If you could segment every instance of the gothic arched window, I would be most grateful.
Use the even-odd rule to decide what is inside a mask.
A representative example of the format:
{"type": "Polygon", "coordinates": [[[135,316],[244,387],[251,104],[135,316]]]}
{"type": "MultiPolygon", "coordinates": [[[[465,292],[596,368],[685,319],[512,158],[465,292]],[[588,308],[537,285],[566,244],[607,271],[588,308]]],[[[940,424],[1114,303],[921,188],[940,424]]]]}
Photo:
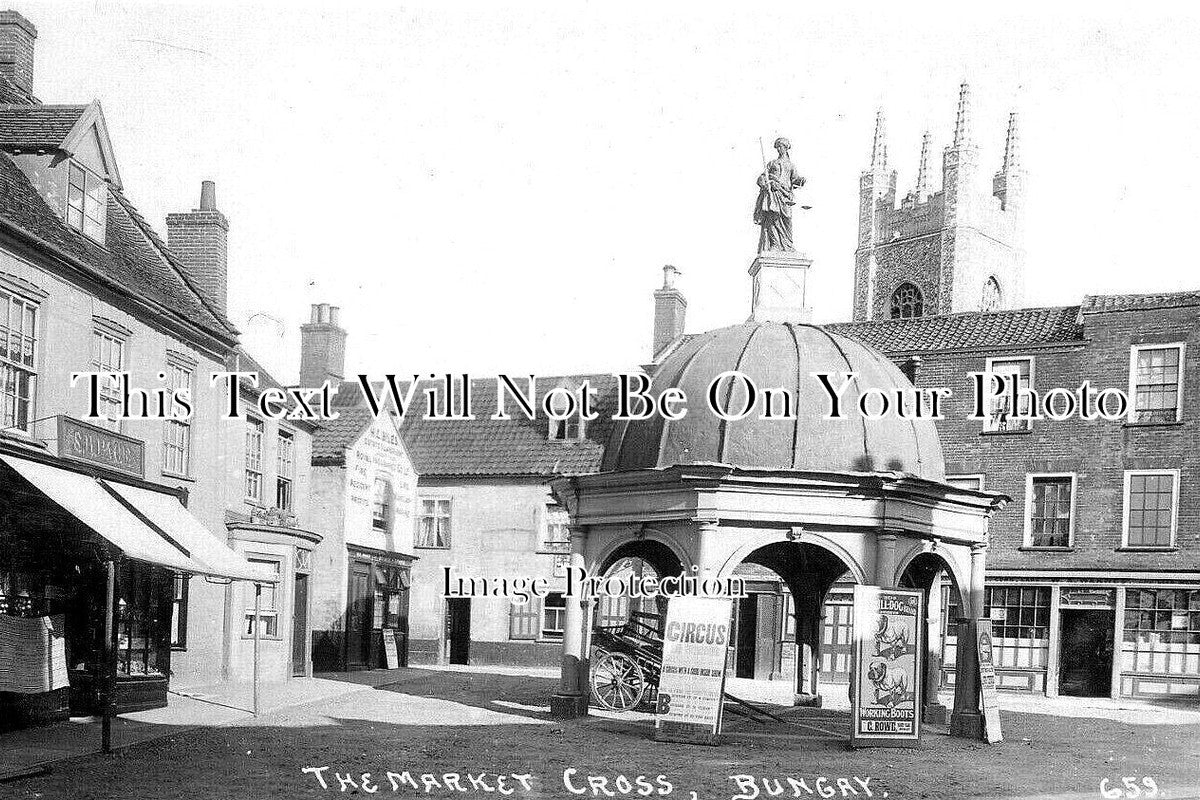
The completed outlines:
{"type": "Polygon", "coordinates": [[[890,303],[890,318],[895,319],[909,319],[921,317],[923,313],[923,298],[921,292],[914,284],[906,282],[897,287],[892,295],[890,303]]]}
{"type": "Polygon", "coordinates": [[[992,275],[984,284],[981,301],[981,311],[985,312],[996,311],[1000,310],[1002,306],[1002,293],[1000,285],[996,277],[992,275]]]}

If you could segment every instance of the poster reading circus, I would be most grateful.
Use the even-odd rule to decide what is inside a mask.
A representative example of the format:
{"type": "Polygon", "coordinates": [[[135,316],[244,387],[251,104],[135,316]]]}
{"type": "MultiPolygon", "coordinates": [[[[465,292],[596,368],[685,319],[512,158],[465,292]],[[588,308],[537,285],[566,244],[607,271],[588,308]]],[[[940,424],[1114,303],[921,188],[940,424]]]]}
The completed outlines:
{"type": "Polygon", "coordinates": [[[852,717],[853,723],[851,742],[853,746],[873,746],[906,745],[918,740],[922,686],[920,659],[923,654],[923,595],[919,592],[858,585],[854,589],[854,624],[855,638],[852,717]]]}

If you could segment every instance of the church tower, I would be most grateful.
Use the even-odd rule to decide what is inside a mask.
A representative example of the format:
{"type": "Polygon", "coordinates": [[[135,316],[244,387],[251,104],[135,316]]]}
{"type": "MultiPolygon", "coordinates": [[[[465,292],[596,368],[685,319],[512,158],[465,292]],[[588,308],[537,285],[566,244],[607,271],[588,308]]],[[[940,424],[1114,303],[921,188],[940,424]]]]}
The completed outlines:
{"type": "Polygon", "coordinates": [[[888,170],[884,112],[877,113],[870,166],[861,176],[858,242],[855,256],[854,321],[909,318],[957,312],[1003,310],[1020,306],[1023,290],[1022,214],[1024,181],[1020,163],[1016,113],[1010,114],[1002,163],[989,185],[981,171],[979,151],[971,139],[968,85],[963,83],[960,90],[952,144],[943,150],[941,190],[931,192],[929,170],[931,136],[927,131],[922,138],[918,172],[912,190],[897,204],[897,172],[888,170]]]}

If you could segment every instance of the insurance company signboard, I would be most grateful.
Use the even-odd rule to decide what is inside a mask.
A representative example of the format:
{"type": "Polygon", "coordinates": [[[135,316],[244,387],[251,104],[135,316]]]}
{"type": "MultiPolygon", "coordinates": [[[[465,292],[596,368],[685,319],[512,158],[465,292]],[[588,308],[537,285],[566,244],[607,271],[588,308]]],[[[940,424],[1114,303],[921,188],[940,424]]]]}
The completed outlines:
{"type": "Polygon", "coordinates": [[[919,739],[922,684],[921,659],[924,655],[923,596],[922,592],[857,585],[854,589],[854,660],[851,745],[857,747],[880,746],[909,746],[919,739]]]}
{"type": "Polygon", "coordinates": [[[732,600],[725,598],[673,597],[669,602],[664,630],[662,668],[659,686],[654,738],[660,740],[710,744],[716,743],[721,723],[725,675],[726,652],[729,645],[731,624],[732,600]]]}

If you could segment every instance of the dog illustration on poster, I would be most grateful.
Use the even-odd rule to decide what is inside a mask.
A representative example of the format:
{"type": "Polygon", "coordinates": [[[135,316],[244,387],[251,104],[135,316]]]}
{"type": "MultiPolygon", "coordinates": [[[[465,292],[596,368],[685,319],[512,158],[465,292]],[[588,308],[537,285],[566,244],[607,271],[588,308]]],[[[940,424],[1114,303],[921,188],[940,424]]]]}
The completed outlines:
{"type": "Polygon", "coordinates": [[[890,668],[883,661],[878,661],[871,664],[867,674],[869,680],[874,689],[874,704],[890,708],[914,700],[914,695],[910,690],[909,677],[906,670],[898,668],[890,668]]]}
{"type": "Polygon", "coordinates": [[[915,648],[910,645],[910,632],[907,627],[899,624],[889,615],[881,614],[878,618],[876,631],[874,635],[875,645],[875,655],[888,660],[893,660],[908,654],[915,653],[915,648]]]}

